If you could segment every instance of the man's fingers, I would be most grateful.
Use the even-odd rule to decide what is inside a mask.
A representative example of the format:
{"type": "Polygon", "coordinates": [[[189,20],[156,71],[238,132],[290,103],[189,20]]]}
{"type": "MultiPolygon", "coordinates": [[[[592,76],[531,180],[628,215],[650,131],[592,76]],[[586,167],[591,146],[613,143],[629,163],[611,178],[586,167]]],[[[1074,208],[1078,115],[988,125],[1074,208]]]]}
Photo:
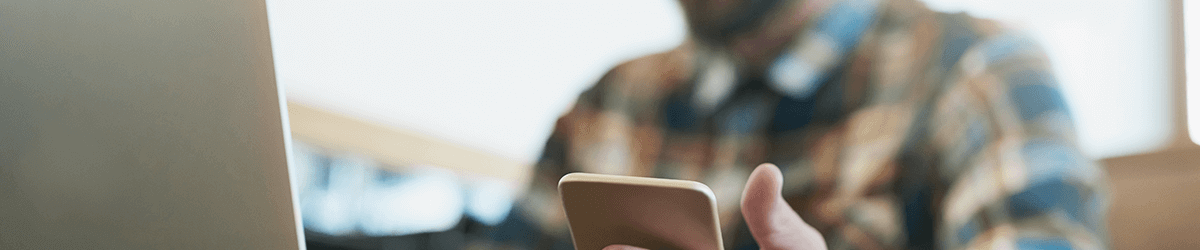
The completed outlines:
{"type": "Polygon", "coordinates": [[[743,193],[742,202],[742,212],[748,226],[755,240],[762,249],[789,249],[822,250],[827,249],[823,238],[816,230],[804,222],[784,200],[781,194],[783,179],[781,172],[775,165],[769,163],[758,166],[750,176],[743,193]]]}
{"type": "Polygon", "coordinates": [[[636,247],[625,245],[610,245],[602,249],[605,250],[647,250],[647,249],[636,247]]]}

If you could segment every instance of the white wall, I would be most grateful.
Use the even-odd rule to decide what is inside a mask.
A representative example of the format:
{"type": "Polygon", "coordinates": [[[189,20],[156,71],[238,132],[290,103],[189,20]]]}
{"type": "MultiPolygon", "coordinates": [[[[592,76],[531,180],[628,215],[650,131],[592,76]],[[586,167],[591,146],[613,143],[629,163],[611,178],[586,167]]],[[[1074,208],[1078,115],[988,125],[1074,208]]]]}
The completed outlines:
{"type": "Polygon", "coordinates": [[[515,159],[532,161],[536,158],[556,119],[570,104],[578,94],[614,65],[640,55],[668,49],[681,42],[685,34],[682,16],[675,2],[663,0],[561,1],[441,1],[358,0],[338,1],[304,0],[270,0],[268,4],[278,80],[287,85],[289,99],[393,126],[425,133],[515,159]]]}
{"type": "MultiPolygon", "coordinates": [[[[673,47],[683,39],[686,30],[677,4],[671,0],[544,1],[524,0],[505,1],[371,0],[327,1],[307,0],[269,0],[269,8],[278,79],[286,85],[290,99],[393,126],[418,131],[516,159],[534,161],[557,116],[564,111],[577,94],[596,80],[605,70],[623,60],[673,47]]],[[[1074,113],[1085,152],[1096,157],[1118,156],[1150,150],[1168,140],[1170,128],[1168,93],[1169,70],[1165,1],[1027,0],[929,0],[931,7],[943,10],[964,10],[977,15],[1006,20],[1028,29],[1048,50],[1074,113]]]]}
{"type": "MultiPolygon", "coordinates": [[[[1200,3],[1193,0],[1183,1],[1184,5],[1184,17],[1186,57],[1186,71],[1188,75],[1192,75],[1193,73],[1200,74],[1200,3]]],[[[1187,83],[1187,113],[1190,137],[1194,143],[1200,144],[1200,77],[1188,78],[1187,83]]]]}

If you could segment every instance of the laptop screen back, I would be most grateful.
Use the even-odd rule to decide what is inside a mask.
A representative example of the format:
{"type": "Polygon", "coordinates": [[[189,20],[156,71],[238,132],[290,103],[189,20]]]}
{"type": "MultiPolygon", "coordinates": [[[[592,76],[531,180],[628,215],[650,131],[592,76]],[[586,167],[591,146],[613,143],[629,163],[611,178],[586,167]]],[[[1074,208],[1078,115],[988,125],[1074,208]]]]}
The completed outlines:
{"type": "Polygon", "coordinates": [[[287,169],[288,136],[279,87],[275,83],[264,1],[219,0],[157,1],[153,0],[87,1],[0,0],[0,117],[0,249],[296,249],[303,246],[287,169]]]}

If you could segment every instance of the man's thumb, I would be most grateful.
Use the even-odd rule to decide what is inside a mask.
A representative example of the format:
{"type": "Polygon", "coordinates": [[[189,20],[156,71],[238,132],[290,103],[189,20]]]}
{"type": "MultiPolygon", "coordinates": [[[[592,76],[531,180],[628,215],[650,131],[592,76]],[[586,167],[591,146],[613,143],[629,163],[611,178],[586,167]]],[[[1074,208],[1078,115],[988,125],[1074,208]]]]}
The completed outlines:
{"type": "Polygon", "coordinates": [[[775,165],[767,163],[757,167],[750,176],[744,190],[741,203],[743,216],[754,238],[761,249],[789,249],[822,250],[827,249],[824,240],[819,232],[804,222],[784,200],[781,194],[783,179],[781,172],[775,165]]]}

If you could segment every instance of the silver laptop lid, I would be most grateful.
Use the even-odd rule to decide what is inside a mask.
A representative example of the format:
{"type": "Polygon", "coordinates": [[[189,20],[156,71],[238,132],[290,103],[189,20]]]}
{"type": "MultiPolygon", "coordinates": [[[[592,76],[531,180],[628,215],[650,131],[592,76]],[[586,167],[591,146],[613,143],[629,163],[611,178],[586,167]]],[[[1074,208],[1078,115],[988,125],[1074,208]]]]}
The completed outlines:
{"type": "Polygon", "coordinates": [[[205,0],[161,1],[153,0],[85,1],[0,0],[0,249],[296,249],[303,246],[287,167],[289,139],[281,91],[274,78],[265,4],[262,0],[205,0]]]}

